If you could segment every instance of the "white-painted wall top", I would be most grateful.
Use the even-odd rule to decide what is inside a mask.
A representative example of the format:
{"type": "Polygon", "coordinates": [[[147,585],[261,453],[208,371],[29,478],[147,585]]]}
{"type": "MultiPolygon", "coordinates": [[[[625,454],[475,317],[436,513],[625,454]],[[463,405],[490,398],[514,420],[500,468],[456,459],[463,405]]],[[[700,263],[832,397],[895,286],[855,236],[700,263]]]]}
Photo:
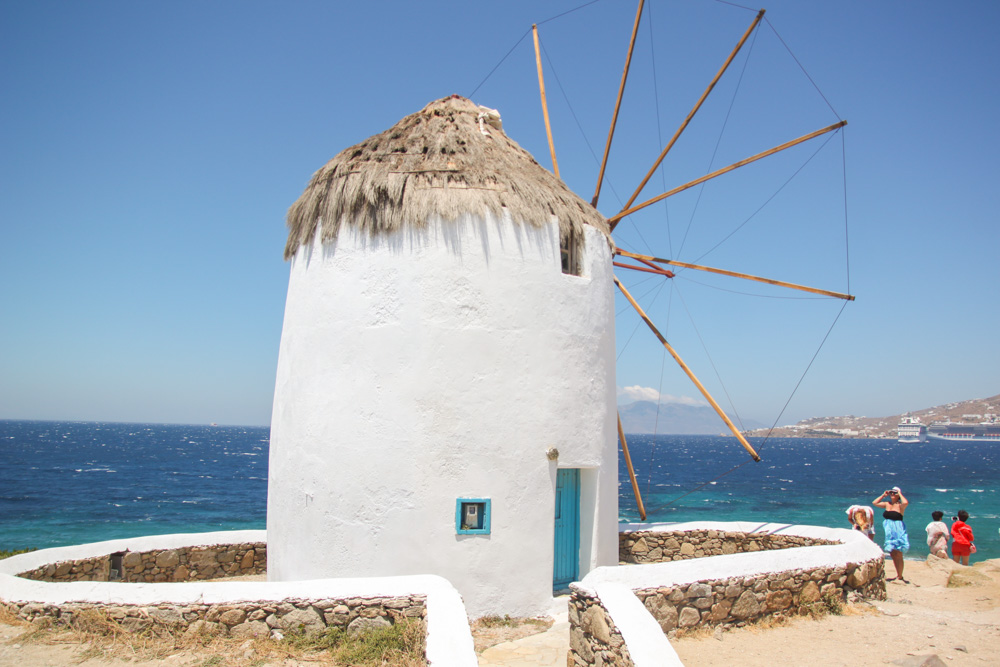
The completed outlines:
{"type": "Polygon", "coordinates": [[[0,601],[52,605],[71,603],[87,603],[101,605],[149,605],[236,604],[249,601],[278,601],[290,599],[323,599],[369,598],[425,595],[427,607],[427,656],[429,664],[453,667],[472,667],[477,663],[464,605],[454,587],[440,577],[427,576],[341,579],[292,582],[190,582],[186,583],[46,582],[24,579],[15,575],[49,564],[104,556],[123,551],[139,552],[213,545],[267,542],[266,531],[230,531],[195,534],[180,534],[131,538],[35,551],[0,560],[0,601]]]}

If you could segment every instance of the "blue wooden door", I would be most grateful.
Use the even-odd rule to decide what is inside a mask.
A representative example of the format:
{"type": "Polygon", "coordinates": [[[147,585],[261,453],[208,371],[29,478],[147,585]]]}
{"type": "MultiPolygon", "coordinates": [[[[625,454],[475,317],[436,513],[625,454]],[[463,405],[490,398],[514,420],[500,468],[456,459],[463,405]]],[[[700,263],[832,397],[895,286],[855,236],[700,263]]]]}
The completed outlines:
{"type": "Polygon", "coordinates": [[[563,588],[577,579],[579,571],[579,521],[580,477],[578,469],[558,469],[556,479],[553,588],[563,588]]]}

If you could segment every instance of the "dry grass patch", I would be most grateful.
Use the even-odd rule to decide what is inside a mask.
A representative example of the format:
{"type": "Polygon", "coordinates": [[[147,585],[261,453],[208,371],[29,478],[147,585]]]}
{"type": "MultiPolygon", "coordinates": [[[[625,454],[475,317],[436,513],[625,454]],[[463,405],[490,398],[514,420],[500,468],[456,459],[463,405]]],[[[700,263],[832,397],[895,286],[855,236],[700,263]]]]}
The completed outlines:
{"type": "Polygon", "coordinates": [[[705,639],[713,636],[718,626],[703,625],[699,625],[688,628],[677,628],[674,632],[676,638],[695,639],[705,639]]]}
{"type": "Polygon", "coordinates": [[[19,618],[11,608],[4,604],[0,604],[0,623],[15,626],[25,625],[27,623],[23,619],[19,618]]]}
{"type": "Polygon", "coordinates": [[[77,612],[67,624],[43,618],[30,623],[20,622],[27,630],[13,639],[20,643],[77,644],[83,647],[77,659],[159,661],[178,653],[190,656],[202,667],[244,667],[291,660],[320,665],[348,665],[362,667],[425,667],[425,625],[419,620],[403,620],[391,626],[350,634],[338,628],[331,628],[320,634],[291,633],[281,640],[264,637],[250,639],[208,634],[186,633],[186,627],[168,625],[150,618],[130,618],[118,623],[99,608],[77,612]]]}

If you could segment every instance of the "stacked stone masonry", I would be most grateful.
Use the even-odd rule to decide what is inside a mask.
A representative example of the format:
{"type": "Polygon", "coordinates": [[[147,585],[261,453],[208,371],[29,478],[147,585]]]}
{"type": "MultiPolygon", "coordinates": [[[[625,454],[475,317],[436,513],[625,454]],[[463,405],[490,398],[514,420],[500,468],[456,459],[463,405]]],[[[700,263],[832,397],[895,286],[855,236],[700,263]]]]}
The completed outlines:
{"type": "Polygon", "coordinates": [[[303,632],[309,634],[336,627],[351,633],[392,625],[402,620],[411,619],[426,625],[426,596],[416,595],[407,597],[325,599],[246,602],[211,605],[202,604],[184,605],[165,604],[141,606],[135,605],[101,605],[86,603],[71,603],[56,605],[2,603],[6,608],[21,618],[31,621],[47,618],[61,624],[71,622],[74,616],[88,609],[98,609],[131,631],[157,625],[184,629],[185,634],[202,635],[216,634],[250,638],[271,636],[276,630],[285,633],[303,632]]]}
{"type": "Polygon", "coordinates": [[[570,624],[570,651],[568,657],[568,667],[586,667],[592,665],[600,665],[610,667],[633,667],[633,662],[620,632],[608,616],[605,609],[595,598],[575,592],[571,598],[568,609],[570,624]]]}
{"type": "MultiPolygon", "coordinates": [[[[747,577],[714,578],[678,586],[641,588],[633,591],[669,638],[679,630],[716,626],[739,627],[769,617],[805,615],[835,607],[851,596],[885,600],[884,559],[877,559],[840,566],[790,570],[747,577]]],[[[619,533],[619,556],[623,565],[667,562],[720,555],[833,544],[838,542],[788,535],[743,533],[709,530],[668,532],[640,531],[619,533]]],[[[570,601],[571,644],[569,664],[575,667],[598,665],[629,667],[633,664],[621,637],[600,601],[575,589],[570,601]]]]}
{"type": "MultiPolygon", "coordinates": [[[[129,629],[139,629],[155,625],[182,628],[185,633],[229,635],[239,637],[271,636],[277,632],[319,632],[334,627],[350,632],[389,626],[406,619],[416,620],[426,627],[426,595],[332,599],[296,599],[218,604],[113,605],[89,603],[44,604],[0,602],[0,606],[28,621],[48,618],[60,624],[71,622],[74,616],[91,609],[99,610],[129,629]]],[[[266,570],[266,543],[243,543],[191,547],[143,552],[124,552],[86,559],[53,563],[19,574],[23,578],[47,582],[114,581],[137,583],[183,582],[264,574],[266,570]],[[111,570],[121,568],[115,577],[111,570]]]]}
{"type": "Polygon", "coordinates": [[[747,577],[711,579],[681,586],[649,588],[634,591],[668,636],[677,630],[705,626],[739,627],[767,617],[806,615],[838,607],[851,592],[866,598],[886,599],[882,559],[840,567],[797,570],[747,577]]]}
{"type": "Polygon", "coordinates": [[[831,541],[807,538],[793,535],[745,533],[711,530],[693,530],[688,532],[682,531],[666,532],[644,531],[619,533],[619,561],[624,564],[639,564],[664,562],[738,553],[755,552],[799,547],[837,544],[831,541]]]}
{"type": "Polygon", "coordinates": [[[156,550],[145,552],[125,552],[81,560],[52,563],[18,575],[23,578],[51,582],[90,581],[121,581],[131,583],[150,583],[196,581],[228,577],[257,575],[266,573],[266,543],[245,543],[205,546],[197,546],[166,550],[156,550]],[[112,564],[119,565],[120,558],[120,568],[112,568],[112,564]],[[112,569],[119,570],[112,576],[112,569]]]}

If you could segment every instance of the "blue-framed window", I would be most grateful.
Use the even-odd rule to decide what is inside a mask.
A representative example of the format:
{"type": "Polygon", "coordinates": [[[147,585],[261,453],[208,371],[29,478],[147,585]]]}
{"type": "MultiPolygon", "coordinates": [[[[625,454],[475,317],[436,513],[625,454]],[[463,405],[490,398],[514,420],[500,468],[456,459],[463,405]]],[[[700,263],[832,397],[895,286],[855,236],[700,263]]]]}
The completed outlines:
{"type": "Polygon", "coordinates": [[[478,498],[459,498],[456,502],[456,534],[490,534],[491,503],[490,499],[478,498]]]}

